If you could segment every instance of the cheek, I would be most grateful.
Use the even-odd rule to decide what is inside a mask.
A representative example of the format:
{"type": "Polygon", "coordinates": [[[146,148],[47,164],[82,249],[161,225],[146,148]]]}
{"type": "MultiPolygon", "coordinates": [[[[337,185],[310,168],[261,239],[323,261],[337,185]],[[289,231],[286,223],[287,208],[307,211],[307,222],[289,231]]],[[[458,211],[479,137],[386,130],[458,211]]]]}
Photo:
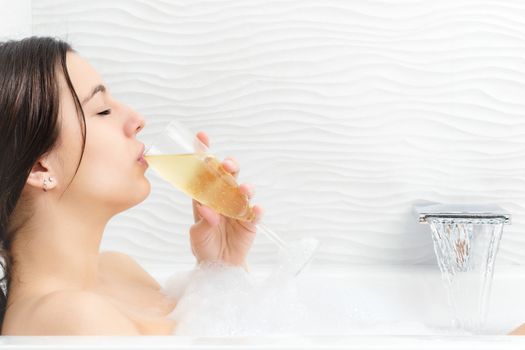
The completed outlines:
{"type": "Polygon", "coordinates": [[[122,180],[123,175],[128,171],[124,157],[121,156],[126,151],[123,146],[123,142],[119,143],[117,138],[114,133],[112,134],[103,130],[87,130],[92,134],[87,139],[81,166],[82,174],[82,178],[84,185],[92,187],[90,192],[98,192],[112,194],[110,193],[126,185],[122,180]]]}
{"type": "Polygon", "coordinates": [[[98,207],[103,206],[115,213],[122,211],[139,203],[147,197],[151,190],[149,182],[145,176],[143,167],[132,158],[131,151],[124,140],[119,140],[113,137],[112,142],[95,142],[87,142],[81,165],[74,181],[74,190],[76,199],[98,207]]]}
{"type": "Polygon", "coordinates": [[[121,188],[126,187],[126,181],[122,180],[126,178],[126,173],[129,173],[130,169],[129,161],[126,161],[126,149],[114,140],[116,138],[102,138],[98,137],[87,142],[82,161],[83,176],[86,180],[96,184],[96,190],[101,192],[112,191],[121,188]],[[113,142],[109,141],[113,139],[113,142]]]}
{"type": "Polygon", "coordinates": [[[144,171],[138,162],[134,163],[134,160],[130,159],[130,150],[123,147],[118,147],[114,145],[110,147],[101,147],[98,145],[86,152],[86,164],[85,171],[82,176],[83,180],[83,185],[81,190],[83,198],[87,199],[92,202],[105,205],[113,211],[119,212],[139,203],[145,199],[150,192],[150,183],[144,175],[144,171]]]}

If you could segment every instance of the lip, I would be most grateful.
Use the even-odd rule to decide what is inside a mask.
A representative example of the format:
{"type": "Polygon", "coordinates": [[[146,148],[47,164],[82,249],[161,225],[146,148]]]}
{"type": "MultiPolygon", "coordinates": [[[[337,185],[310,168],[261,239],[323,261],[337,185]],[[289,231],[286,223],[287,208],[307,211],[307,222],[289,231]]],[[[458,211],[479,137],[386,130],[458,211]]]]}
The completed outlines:
{"type": "Polygon", "coordinates": [[[145,158],[144,157],[145,149],[145,145],[143,144],[142,143],[141,150],[137,159],[138,162],[146,166],[148,166],[149,165],[145,158]]]}
{"type": "Polygon", "coordinates": [[[137,158],[137,160],[141,160],[139,159],[143,158],[145,150],[145,145],[143,144],[141,144],[141,148],[139,154],[137,158]]]}

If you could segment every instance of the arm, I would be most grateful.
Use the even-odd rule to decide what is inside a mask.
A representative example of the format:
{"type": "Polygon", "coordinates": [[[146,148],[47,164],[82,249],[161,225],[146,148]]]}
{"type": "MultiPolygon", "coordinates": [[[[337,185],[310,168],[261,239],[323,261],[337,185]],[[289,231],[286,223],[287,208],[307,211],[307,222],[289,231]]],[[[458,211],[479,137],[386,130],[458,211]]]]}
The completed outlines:
{"type": "Polygon", "coordinates": [[[522,324],[522,325],[515,329],[507,335],[525,335],[525,324],[522,324]]]}

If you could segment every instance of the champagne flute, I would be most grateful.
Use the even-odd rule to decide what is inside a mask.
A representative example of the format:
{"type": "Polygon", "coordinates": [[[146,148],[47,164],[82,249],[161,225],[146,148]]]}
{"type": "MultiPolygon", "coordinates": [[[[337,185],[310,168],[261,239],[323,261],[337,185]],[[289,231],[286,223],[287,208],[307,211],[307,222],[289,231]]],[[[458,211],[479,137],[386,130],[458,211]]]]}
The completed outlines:
{"type": "MultiPolygon", "coordinates": [[[[246,194],[240,192],[239,187],[234,177],[224,169],[219,161],[209,152],[209,148],[179,122],[173,120],[159,133],[154,135],[153,141],[146,145],[145,158],[158,174],[172,185],[197,201],[210,207],[222,215],[242,221],[252,221],[255,216],[246,194]]],[[[261,223],[257,223],[255,227],[266,234],[268,238],[278,246],[285,257],[283,267],[296,276],[307,266],[314,254],[319,244],[318,240],[314,238],[304,238],[295,242],[288,242],[278,234],[261,223]]]]}

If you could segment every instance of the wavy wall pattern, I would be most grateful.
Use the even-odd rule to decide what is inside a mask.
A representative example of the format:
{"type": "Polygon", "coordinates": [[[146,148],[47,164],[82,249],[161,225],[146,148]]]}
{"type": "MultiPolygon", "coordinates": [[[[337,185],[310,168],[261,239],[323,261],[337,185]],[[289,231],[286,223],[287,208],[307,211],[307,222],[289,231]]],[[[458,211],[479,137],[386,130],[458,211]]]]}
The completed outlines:
{"type": "MultiPolygon", "coordinates": [[[[194,130],[206,129],[220,155],[236,155],[242,166],[240,180],[257,186],[256,202],[266,207],[266,223],[291,239],[307,235],[318,236],[323,243],[315,264],[434,264],[429,227],[417,224],[410,207],[420,199],[442,202],[496,202],[513,213],[513,226],[506,226],[498,263],[525,263],[525,3],[521,1],[446,0],[438,2],[425,1],[255,0],[165,1],[161,0],[101,1],[32,0],[33,34],[56,35],[68,41],[101,72],[113,94],[143,114],[147,120],[146,138],[171,119],[180,120],[194,130]]],[[[190,201],[149,171],[154,190],[145,202],[111,221],[103,241],[103,248],[126,251],[145,264],[192,263],[186,231],[192,222],[190,201]]],[[[276,248],[260,234],[250,257],[252,264],[269,263],[275,259],[276,248]]]]}

